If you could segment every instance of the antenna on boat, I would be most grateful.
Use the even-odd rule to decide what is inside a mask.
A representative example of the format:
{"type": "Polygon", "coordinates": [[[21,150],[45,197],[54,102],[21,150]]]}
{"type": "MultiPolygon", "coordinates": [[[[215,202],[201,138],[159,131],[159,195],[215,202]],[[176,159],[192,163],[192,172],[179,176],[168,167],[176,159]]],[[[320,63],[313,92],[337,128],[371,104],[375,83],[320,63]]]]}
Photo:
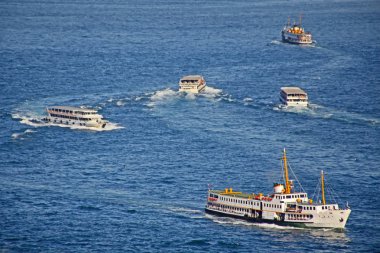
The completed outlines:
{"type": "Polygon", "coordinates": [[[302,13],[300,14],[299,23],[299,27],[302,27],[302,13]]]}
{"type": "Polygon", "coordinates": [[[290,16],[288,16],[288,19],[287,26],[290,26],[291,20],[290,21],[290,16]]]}
{"type": "Polygon", "coordinates": [[[324,174],[322,169],[321,171],[321,184],[322,200],[322,204],[325,205],[326,205],[325,194],[324,178],[324,174]]]}
{"type": "Polygon", "coordinates": [[[285,182],[285,194],[287,194],[291,193],[291,182],[289,180],[289,176],[287,164],[286,151],[285,147],[283,153],[284,174],[285,182]]]}

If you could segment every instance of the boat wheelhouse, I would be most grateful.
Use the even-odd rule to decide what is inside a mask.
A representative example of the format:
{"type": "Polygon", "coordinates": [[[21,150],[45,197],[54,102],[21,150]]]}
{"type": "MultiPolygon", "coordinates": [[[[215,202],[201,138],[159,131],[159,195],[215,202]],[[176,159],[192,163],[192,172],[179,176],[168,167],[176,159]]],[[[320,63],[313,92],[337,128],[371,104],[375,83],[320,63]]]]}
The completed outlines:
{"type": "Polygon", "coordinates": [[[69,125],[82,126],[92,128],[104,128],[108,122],[103,119],[102,115],[99,115],[97,111],[93,109],[76,107],[64,106],[53,106],[47,108],[48,117],[44,118],[45,122],[64,125],[69,125]]]}
{"type": "Polygon", "coordinates": [[[289,174],[285,149],[284,148],[283,158],[284,183],[275,183],[271,194],[265,195],[261,193],[244,193],[235,191],[231,188],[227,188],[223,190],[215,190],[209,189],[208,194],[207,203],[205,209],[206,213],[222,216],[226,216],[243,219],[251,222],[264,223],[270,223],[282,226],[290,226],[314,228],[344,228],[351,212],[348,206],[342,210],[336,203],[328,204],[325,198],[325,190],[324,175],[322,170],[320,183],[322,199],[316,203],[308,197],[307,193],[303,191],[294,191],[293,181],[289,179],[289,174]]]}
{"type": "Polygon", "coordinates": [[[281,32],[282,36],[282,40],[285,42],[295,44],[311,44],[313,43],[312,38],[312,34],[309,32],[305,32],[305,31],[301,24],[302,17],[300,15],[300,20],[298,24],[295,21],[293,25],[290,25],[290,20],[289,18],[288,22],[281,32]]]}
{"type": "Polygon", "coordinates": [[[300,88],[298,87],[281,87],[280,98],[281,103],[286,106],[308,107],[308,96],[306,92],[300,88]]]}
{"type": "Polygon", "coordinates": [[[190,76],[185,76],[180,79],[179,84],[180,88],[179,89],[180,92],[199,93],[205,89],[206,83],[206,82],[203,76],[199,75],[188,75],[190,76]]]}

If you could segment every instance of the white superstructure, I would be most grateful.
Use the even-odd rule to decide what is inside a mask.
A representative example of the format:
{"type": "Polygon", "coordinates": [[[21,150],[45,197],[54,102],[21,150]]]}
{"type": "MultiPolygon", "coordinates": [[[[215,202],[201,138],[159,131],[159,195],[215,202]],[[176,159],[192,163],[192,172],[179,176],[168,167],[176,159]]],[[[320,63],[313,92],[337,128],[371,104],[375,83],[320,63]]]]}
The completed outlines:
{"type": "Polygon", "coordinates": [[[311,33],[305,31],[301,24],[302,17],[300,17],[299,23],[294,23],[291,27],[289,19],[287,24],[283,29],[281,33],[282,35],[282,40],[285,42],[295,44],[312,44],[313,42],[311,33]]]}
{"type": "Polygon", "coordinates": [[[280,95],[280,99],[281,103],[287,106],[291,106],[306,107],[308,106],[308,96],[306,92],[300,88],[298,87],[282,87],[281,90],[280,95]]]}
{"type": "Polygon", "coordinates": [[[206,82],[202,75],[190,75],[189,76],[185,76],[180,79],[179,84],[179,91],[182,92],[198,93],[204,90],[206,85],[206,82]]]}
{"type": "Polygon", "coordinates": [[[64,106],[53,106],[47,108],[48,117],[44,118],[44,121],[50,123],[66,125],[74,125],[87,127],[92,128],[104,128],[109,121],[104,120],[102,116],[98,114],[96,110],[92,109],[76,107],[64,106]]]}

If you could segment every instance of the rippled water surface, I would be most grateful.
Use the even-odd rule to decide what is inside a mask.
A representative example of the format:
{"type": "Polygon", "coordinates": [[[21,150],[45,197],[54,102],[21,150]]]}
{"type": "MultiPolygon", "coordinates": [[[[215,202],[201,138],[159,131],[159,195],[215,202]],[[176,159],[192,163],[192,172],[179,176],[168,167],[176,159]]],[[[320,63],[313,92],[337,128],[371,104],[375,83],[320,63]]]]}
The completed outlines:
{"type": "Polygon", "coordinates": [[[5,1],[0,2],[0,187],[0,251],[17,252],[273,252],[285,249],[289,252],[322,251],[351,252],[379,250],[379,220],[380,96],[380,5],[378,1],[161,1],[134,0],[126,1],[5,1]],[[229,218],[219,218],[207,215],[203,212],[208,184],[219,190],[228,187],[247,192],[271,192],[272,183],[281,179],[281,150],[287,148],[290,164],[308,193],[312,195],[318,182],[319,171],[324,169],[328,182],[340,197],[340,204],[350,203],[352,212],[345,231],[292,229],[269,225],[257,225],[229,218]],[[34,124],[31,120],[44,116],[46,105],[87,106],[97,108],[112,124],[104,131],[92,131],[34,124]],[[305,29],[312,31],[316,45],[303,47],[281,43],[280,32],[289,15],[296,18],[302,12],[305,29]],[[288,85],[300,86],[308,92],[312,107],[305,110],[280,110],[277,106],[280,87],[288,85]],[[185,74],[202,74],[207,81],[208,87],[203,95],[185,95],[177,92],[178,79],[185,74]]]}

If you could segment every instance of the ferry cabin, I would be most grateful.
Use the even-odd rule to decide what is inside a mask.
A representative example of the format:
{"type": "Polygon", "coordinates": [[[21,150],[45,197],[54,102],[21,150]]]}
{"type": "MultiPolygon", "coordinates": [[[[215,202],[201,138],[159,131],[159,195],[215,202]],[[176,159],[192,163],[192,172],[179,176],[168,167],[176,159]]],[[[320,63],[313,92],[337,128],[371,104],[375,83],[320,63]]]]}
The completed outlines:
{"type": "Polygon", "coordinates": [[[283,87],[281,88],[280,97],[280,102],[287,106],[294,106],[307,107],[308,105],[308,96],[306,92],[298,87],[283,87]]]}
{"type": "Polygon", "coordinates": [[[65,106],[56,106],[47,108],[47,112],[50,116],[45,119],[49,122],[61,124],[72,125],[77,125],[91,127],[105,127],[106,123],[102,116],[98,114],[96,110],[89,109],[85,108],[81,108],[65,106]]]}
{"type": "Polygon", "coordinates": [[[180,86],[179,91],[182,92],[199,93],[205,89],[206,83],[205,78],[204,80],[203,76],[197,75],[190,75],[189,76],[185,76],[179,80],[179,85],[180,86]]]}

